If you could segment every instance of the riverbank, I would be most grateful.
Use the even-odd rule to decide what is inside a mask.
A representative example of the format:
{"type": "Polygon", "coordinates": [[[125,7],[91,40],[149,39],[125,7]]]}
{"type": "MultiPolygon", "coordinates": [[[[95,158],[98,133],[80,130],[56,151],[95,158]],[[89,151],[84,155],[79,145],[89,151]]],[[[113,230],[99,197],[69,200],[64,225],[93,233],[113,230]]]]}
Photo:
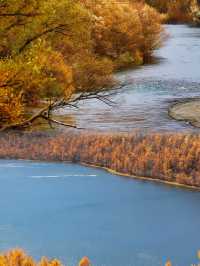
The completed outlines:
{"type": "Polygon", "coordinates": [[[200,100],[198,99],[194,99],[192,100],[187,100],[184,102],[179,102],[171,106],[168,113],[170,117],[178,121],[184,121],[189,123],[193,126],[199,128],[200,128],[200,100]]]}
{"type": "Polygon", "coordinates": [[[165,183],[165,184],[194,189],[200,189],[200,136],[197,134],[152,134],[146,134],[139,132],[135,132],[130,134],[86,133],[77,132],[72,130],[65,133],[50,134],[46,133],[33,133],[3,134],[0,138],[0,158],[5,159],[26,159],[44,161],[55,161],[62,162],[69,161],[73,163],[84,164],[91,166],[100,167],[110,172],[121,175],[138,179],[165,183]]]}
{"type": "Polygon", "coordinates": [[[96,165],[89,164],[87,163],[81,162],[80,164],[84,166],[91,167],[95,168],[102,169],[112,174],[117,175],[124,177],[126,177],[138,180],[143,181],[153,182],[162,184],[174,187],[186,189],[198,191],[200,191],[200,188],[195,186],[190,186],[182,184],[176,182],[172,182],[166,181],[159,179],[147,177],[133,175],[121,173],[115,170],[109,168],[96,165]]]}

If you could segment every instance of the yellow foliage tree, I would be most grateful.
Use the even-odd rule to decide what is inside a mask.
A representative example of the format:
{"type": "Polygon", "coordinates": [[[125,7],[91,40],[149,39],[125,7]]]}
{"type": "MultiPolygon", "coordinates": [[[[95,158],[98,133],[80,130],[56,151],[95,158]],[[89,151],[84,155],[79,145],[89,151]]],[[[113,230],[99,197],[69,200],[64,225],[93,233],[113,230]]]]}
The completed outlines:
{"type": "MultiPolygon", "coordinates": [[[[42,257],[40,261],[38,262],[35,261],[32,257],[27,255],[23,250],[19,249],[14,249],[0,255],[0,266],[63,266],[61,262],[59,260],[55,259],[49,260],[45,257],[42,257]]],[[[79,263],[78,265],[81,266],[92,266],[88,257],[83,257],[79,263]]]]}
{"type": "Polygon", "coordinates": [[[162,31],[160,15],[156,11],[155,9],[151,8],[143,3],[124,1],[108,0],[110,1],[102,0],[81,0],[84,4],[92,13],[94,22],[93,25],[92,34],[94,41],[94,48],[96,53],[102,56],[106,56],[112,59],[116,63],[116,67],[120,67],[129,64],[135,64],[135,65],[143,63],[146,55],[152,53],[152,51],[160,45],[161,40],[160,36],[162,31]]]}
{"type": "Polygon", "coordinates": [[[167,261],[165,265],[166,266],[172,266],[172,265],[171,261],[167,261]]]}

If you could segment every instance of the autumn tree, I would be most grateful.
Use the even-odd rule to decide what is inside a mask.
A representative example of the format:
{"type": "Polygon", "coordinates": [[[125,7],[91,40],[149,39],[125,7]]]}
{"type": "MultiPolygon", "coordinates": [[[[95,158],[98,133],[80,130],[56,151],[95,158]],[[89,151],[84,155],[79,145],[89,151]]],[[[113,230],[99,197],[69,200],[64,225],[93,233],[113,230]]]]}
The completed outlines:
{"type": "MultiPolygon", "coordinates": [[[[8,2],[6,1],[0,1],[0,35],[1,39],[0,44],[0,86],[2,97],[0,108],[3,110],[1,120],[7,118],[9,122],[15,119],[12,115],[12,106],[11,102],[16,98],[16,104],[21,98],[21,102],[15,106],[18,117],[23,115],[21,104],[33,102],[42,96],[47,97],[57,97],[62,96],[66,98],[70,98],[74,91],[72,73],[71,68],[62,53],[56,47],[56,40],[58,35],[65,35],[70,36],[71,41],[74,41],[73,35],[76,31],[76,36],[83,31],[87,23],[82,23],[83,20],[86,21],[87,14],[80,6],[72,1],[61,1],[57,2],[53,1],[18,1],[12,0],[8,2]],[[77,19],[77,12],[79,15],[77,19]]],[[[67,42],[61,44],[67,47],[67,42]]]]}
{"type": "Polygon", "coordinates": [[[194,19],[195,13],[194,15],[193,10],[194,8],[198,10],[198,1],[196,0],[171,0],[167,1],[159,0],[146,0],[146,3],[155,8],[161,13],[167,14],[166,18],[167,22],[174,23],[192,23],[194,19]]]}
{"type": "Polygon", "coordinates": [[[92,35],[94,42],[94,48],[96,53],[101,56],[106,56],[115,62],[115,66],[119,67],[130,64],[136,64],[134,65],[142,64],[145,58],[145,55],[151,53],[153,49],[159,47],[161,39],[160,38],[162,30],[160,16],[156,11],[143,3],[124,1],[108,0],[110,1],[102,0],[82,0],[83,4],[93,13],[94,22],[92,30],[92,35]]]}
{"type": "MultiPolygon", "coordinates": [[[[0,123],[5,121],[12,122],[22,119],[25,115],[24,108],[28,105],[37,103],[42,98],[63,98],[67,101],[74,94],[75,90],[73,75],[74,61],[77,54],[81,57],[85,50],[91,50],[90,37],[90,29],[91,21],[90,14],[77,1],[67,0],[56,1],[34,0],[28,1],[12,0],[8,2],[6,1],[0,1],[0,83],[1,95],[0,108],[1,110],[0,123]]],[[[96,75],[98,80],[98,65],[96,75]]]]}
{"type": "Polygon", "coordinates": [[[151,54],[153,50],[157,48],[160,41],[161,27],[158,12],[144,4],[132,4],[128,1],[124,2],[112,0],[107,1],[97,0],[32,0],[28,1],[24,0],[0,0],[0,112],[0,127],[6,123],[8,124],[22,121],[23,126],[30,124],[34,119],[29,119],[28,123],[23,122],[27,117],[27,107],[48,101],[49,106],[38,114],[48,120],[50,111],[72,101],[76,92],[87,93],[75,99],[84,99],[92,93],[92,97],[101,90],[113,85],[112,73],[116,69],[127,64],[142,64],[147,54],[151,54]]]}

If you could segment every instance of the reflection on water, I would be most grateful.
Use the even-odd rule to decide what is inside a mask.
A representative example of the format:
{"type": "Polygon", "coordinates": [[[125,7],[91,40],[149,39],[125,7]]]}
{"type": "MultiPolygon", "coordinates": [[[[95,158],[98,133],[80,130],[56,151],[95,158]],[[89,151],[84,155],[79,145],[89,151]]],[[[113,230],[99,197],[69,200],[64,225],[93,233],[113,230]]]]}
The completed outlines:
{"type": "Polygon", "coordinates": [[[156,57],[159,64],[149,65],[139,68],[135,71],[126,71],[118,76],[123,79],[131,79],[135,78],[157,80],[186,80],[192,82],[200,82],[200,28],[194,28],[183,25],[169,25],[171,26],[166,26],[166,30],[169,34],[169,38],[164,46],[155,53],[155,57],[156,57]]]}
{"type": "Polygon", "coordinates": [[[151,130],[156,131],[175,131],[196,130],[189,126],[183,122],[178,122],[174,121],[168,117],[168,107],[174,100],[195,97],[200,97],[200,29],[187,27],[182,25],[174,26],[167,26],[166,29],[170,36],[165,46],[155,53],[158,63],[141,67],[136,70],[129,70],[117,74],[118,79],[130,83],[113,98],[116,104],[115,107],[110,107],[97,101],[85,101],[79,110],[62,110],[60,114],[69,114],[73,115],[79,126],[90,129],[128,131],[135,129],[151,130]]]}

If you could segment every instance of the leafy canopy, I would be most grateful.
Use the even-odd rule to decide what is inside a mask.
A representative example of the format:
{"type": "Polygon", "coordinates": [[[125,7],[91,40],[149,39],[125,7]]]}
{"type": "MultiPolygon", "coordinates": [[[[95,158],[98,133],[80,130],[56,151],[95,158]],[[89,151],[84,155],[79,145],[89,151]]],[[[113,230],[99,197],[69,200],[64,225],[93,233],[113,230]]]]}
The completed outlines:
{"type": "Polygon", "coordinates": [[[143,3],[134,3],[112,0],[28,0],[0,0],[0,117],[0,125],[6,122],[10,123],[23,120],[26,115],[26,107],[41,102],[41,99],[51,98],[56,99],[63,98],[67,101],[77,91],[99,90],[112,84],[112,76],[113,70],[131,64],[142,64],[151,53],[160,45],[160,38],[162,30],[159,14],[152,8],[143,3]]]}

